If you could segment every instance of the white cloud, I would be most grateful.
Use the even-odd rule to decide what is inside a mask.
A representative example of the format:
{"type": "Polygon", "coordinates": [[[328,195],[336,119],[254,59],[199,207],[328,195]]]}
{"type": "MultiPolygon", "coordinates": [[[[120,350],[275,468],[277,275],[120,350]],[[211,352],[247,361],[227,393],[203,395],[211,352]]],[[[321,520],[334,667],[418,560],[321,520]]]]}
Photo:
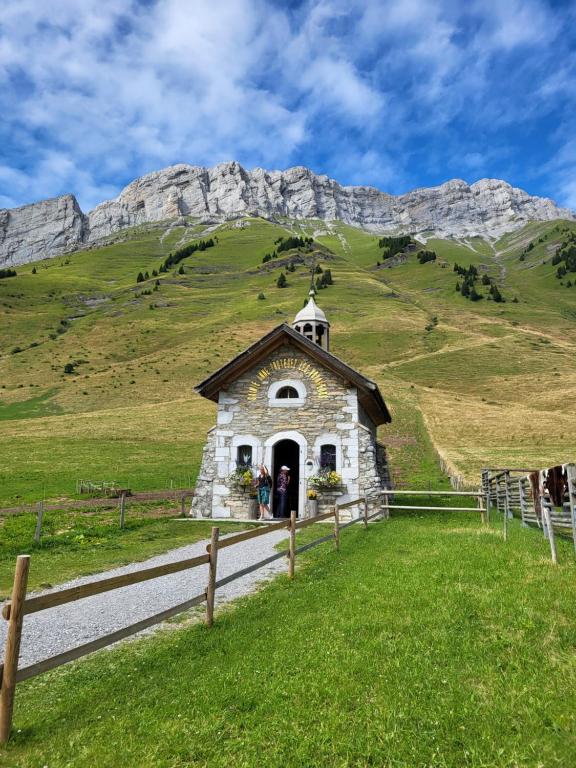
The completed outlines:
{"type": "MultiPolygon", "coordinates": [[[[234,158],[248,166],[278,167],[317,162],[331,175],[343,174],[342,181],[394,186],[419,180],[419,167],[409,168],[416,154],[426,169],[458,169],[488,173],[495,153],[483,145],[499,129],[530,120],[555,107],[559,97],[573,98],[574,55],[556,56],[567,32],[559,26],[560,13],[541,0],[472,0],[466,5],[450,0],[310,0],[298,7],[269,0],[166,0],[143,4],[135,0],[75,0],[20,0],[3,8],[0,32],[0,94],[4,135],[1,204],[20,203],[69,190],[77,193],[84,209],[91,207],[137,175],[180,161],[207,165],[234,158]]],[[[513,153],[508,138],[494,142],[502,154],[513,153]]]]}

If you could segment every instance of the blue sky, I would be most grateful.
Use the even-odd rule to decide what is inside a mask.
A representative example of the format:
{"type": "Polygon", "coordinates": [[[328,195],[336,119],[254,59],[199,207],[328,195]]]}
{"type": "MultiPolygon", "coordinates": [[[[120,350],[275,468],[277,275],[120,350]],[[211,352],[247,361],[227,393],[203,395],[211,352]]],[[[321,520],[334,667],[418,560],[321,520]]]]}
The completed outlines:
{"type": "Polygon", "coordinates": [[[486,177],[500,178],[576,209],[576,1],[529,0],[309,0],[302,2],[255,0],[17,0],[0,8],[0,207],[11,207],[67,192],[75,193],[84,211],[112,196],[139,175],[179,162],[207,165],[234,159],[246,166],[278,169],[302,164],[347,184],[369,184],[394,194],[456,178],[471,182],[486,177]]]}

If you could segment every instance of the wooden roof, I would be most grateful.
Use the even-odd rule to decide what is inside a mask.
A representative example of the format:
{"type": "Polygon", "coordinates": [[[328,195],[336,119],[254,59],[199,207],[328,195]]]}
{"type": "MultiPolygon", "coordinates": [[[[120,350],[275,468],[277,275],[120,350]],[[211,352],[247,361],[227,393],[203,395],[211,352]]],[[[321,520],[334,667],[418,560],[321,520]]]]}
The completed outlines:
{"type": "Polygon", "coordinates": [[[372,381],[284,323],[275,328],[196,386],[195,390],[204,397],[217,402],[219,390],[224,389],[258,362],[284,344],[289,343],[298,348],[341,379],[357,388],[360,403],[376,425],[391,423],[391,416],[377,385],[372,381]]]}

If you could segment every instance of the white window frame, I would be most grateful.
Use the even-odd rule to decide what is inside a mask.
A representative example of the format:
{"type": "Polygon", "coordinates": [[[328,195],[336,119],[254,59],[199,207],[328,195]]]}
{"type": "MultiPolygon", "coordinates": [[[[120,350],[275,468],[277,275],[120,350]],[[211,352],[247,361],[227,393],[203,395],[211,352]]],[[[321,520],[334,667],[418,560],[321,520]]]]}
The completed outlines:
{"type": "Polygon", "coordinates": [[[298,379],[285,379],[273,383],[269,386],[268,393],[268,403],[270,407],[300,407],[306,404],[307,392],[306,387],[302,381],[298,379]],[[293,387],[298,393],[298,398],[278,398],[277,394],[283,387],[293,387]]]}
{"type": "Polygon", "coordinates": [[[316,470],[320,468],[320,458],[321,446],[325,444],[335,445],[336,451],[336,472],[341,475],[342,473],[342,445],[341,438],[339,435],[332,433],[323,433],[317,437],[314,443],[314,461],[316,470]]]}

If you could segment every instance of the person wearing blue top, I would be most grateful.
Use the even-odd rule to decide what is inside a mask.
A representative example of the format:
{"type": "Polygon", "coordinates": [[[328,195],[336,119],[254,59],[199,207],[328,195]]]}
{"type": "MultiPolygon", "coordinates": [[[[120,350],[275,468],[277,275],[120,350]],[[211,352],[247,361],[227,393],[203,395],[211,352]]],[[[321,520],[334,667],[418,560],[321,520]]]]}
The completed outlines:
{"type": "Polygon", "coordinates": [[[259,469],[259,473],[256,479],[255,483],[257,490],[260,516],[259,516],[258,520],[272,519],[269,506],[271,489],[272,483],[272,479],[265,465],[261,465],[259,469]]]}

